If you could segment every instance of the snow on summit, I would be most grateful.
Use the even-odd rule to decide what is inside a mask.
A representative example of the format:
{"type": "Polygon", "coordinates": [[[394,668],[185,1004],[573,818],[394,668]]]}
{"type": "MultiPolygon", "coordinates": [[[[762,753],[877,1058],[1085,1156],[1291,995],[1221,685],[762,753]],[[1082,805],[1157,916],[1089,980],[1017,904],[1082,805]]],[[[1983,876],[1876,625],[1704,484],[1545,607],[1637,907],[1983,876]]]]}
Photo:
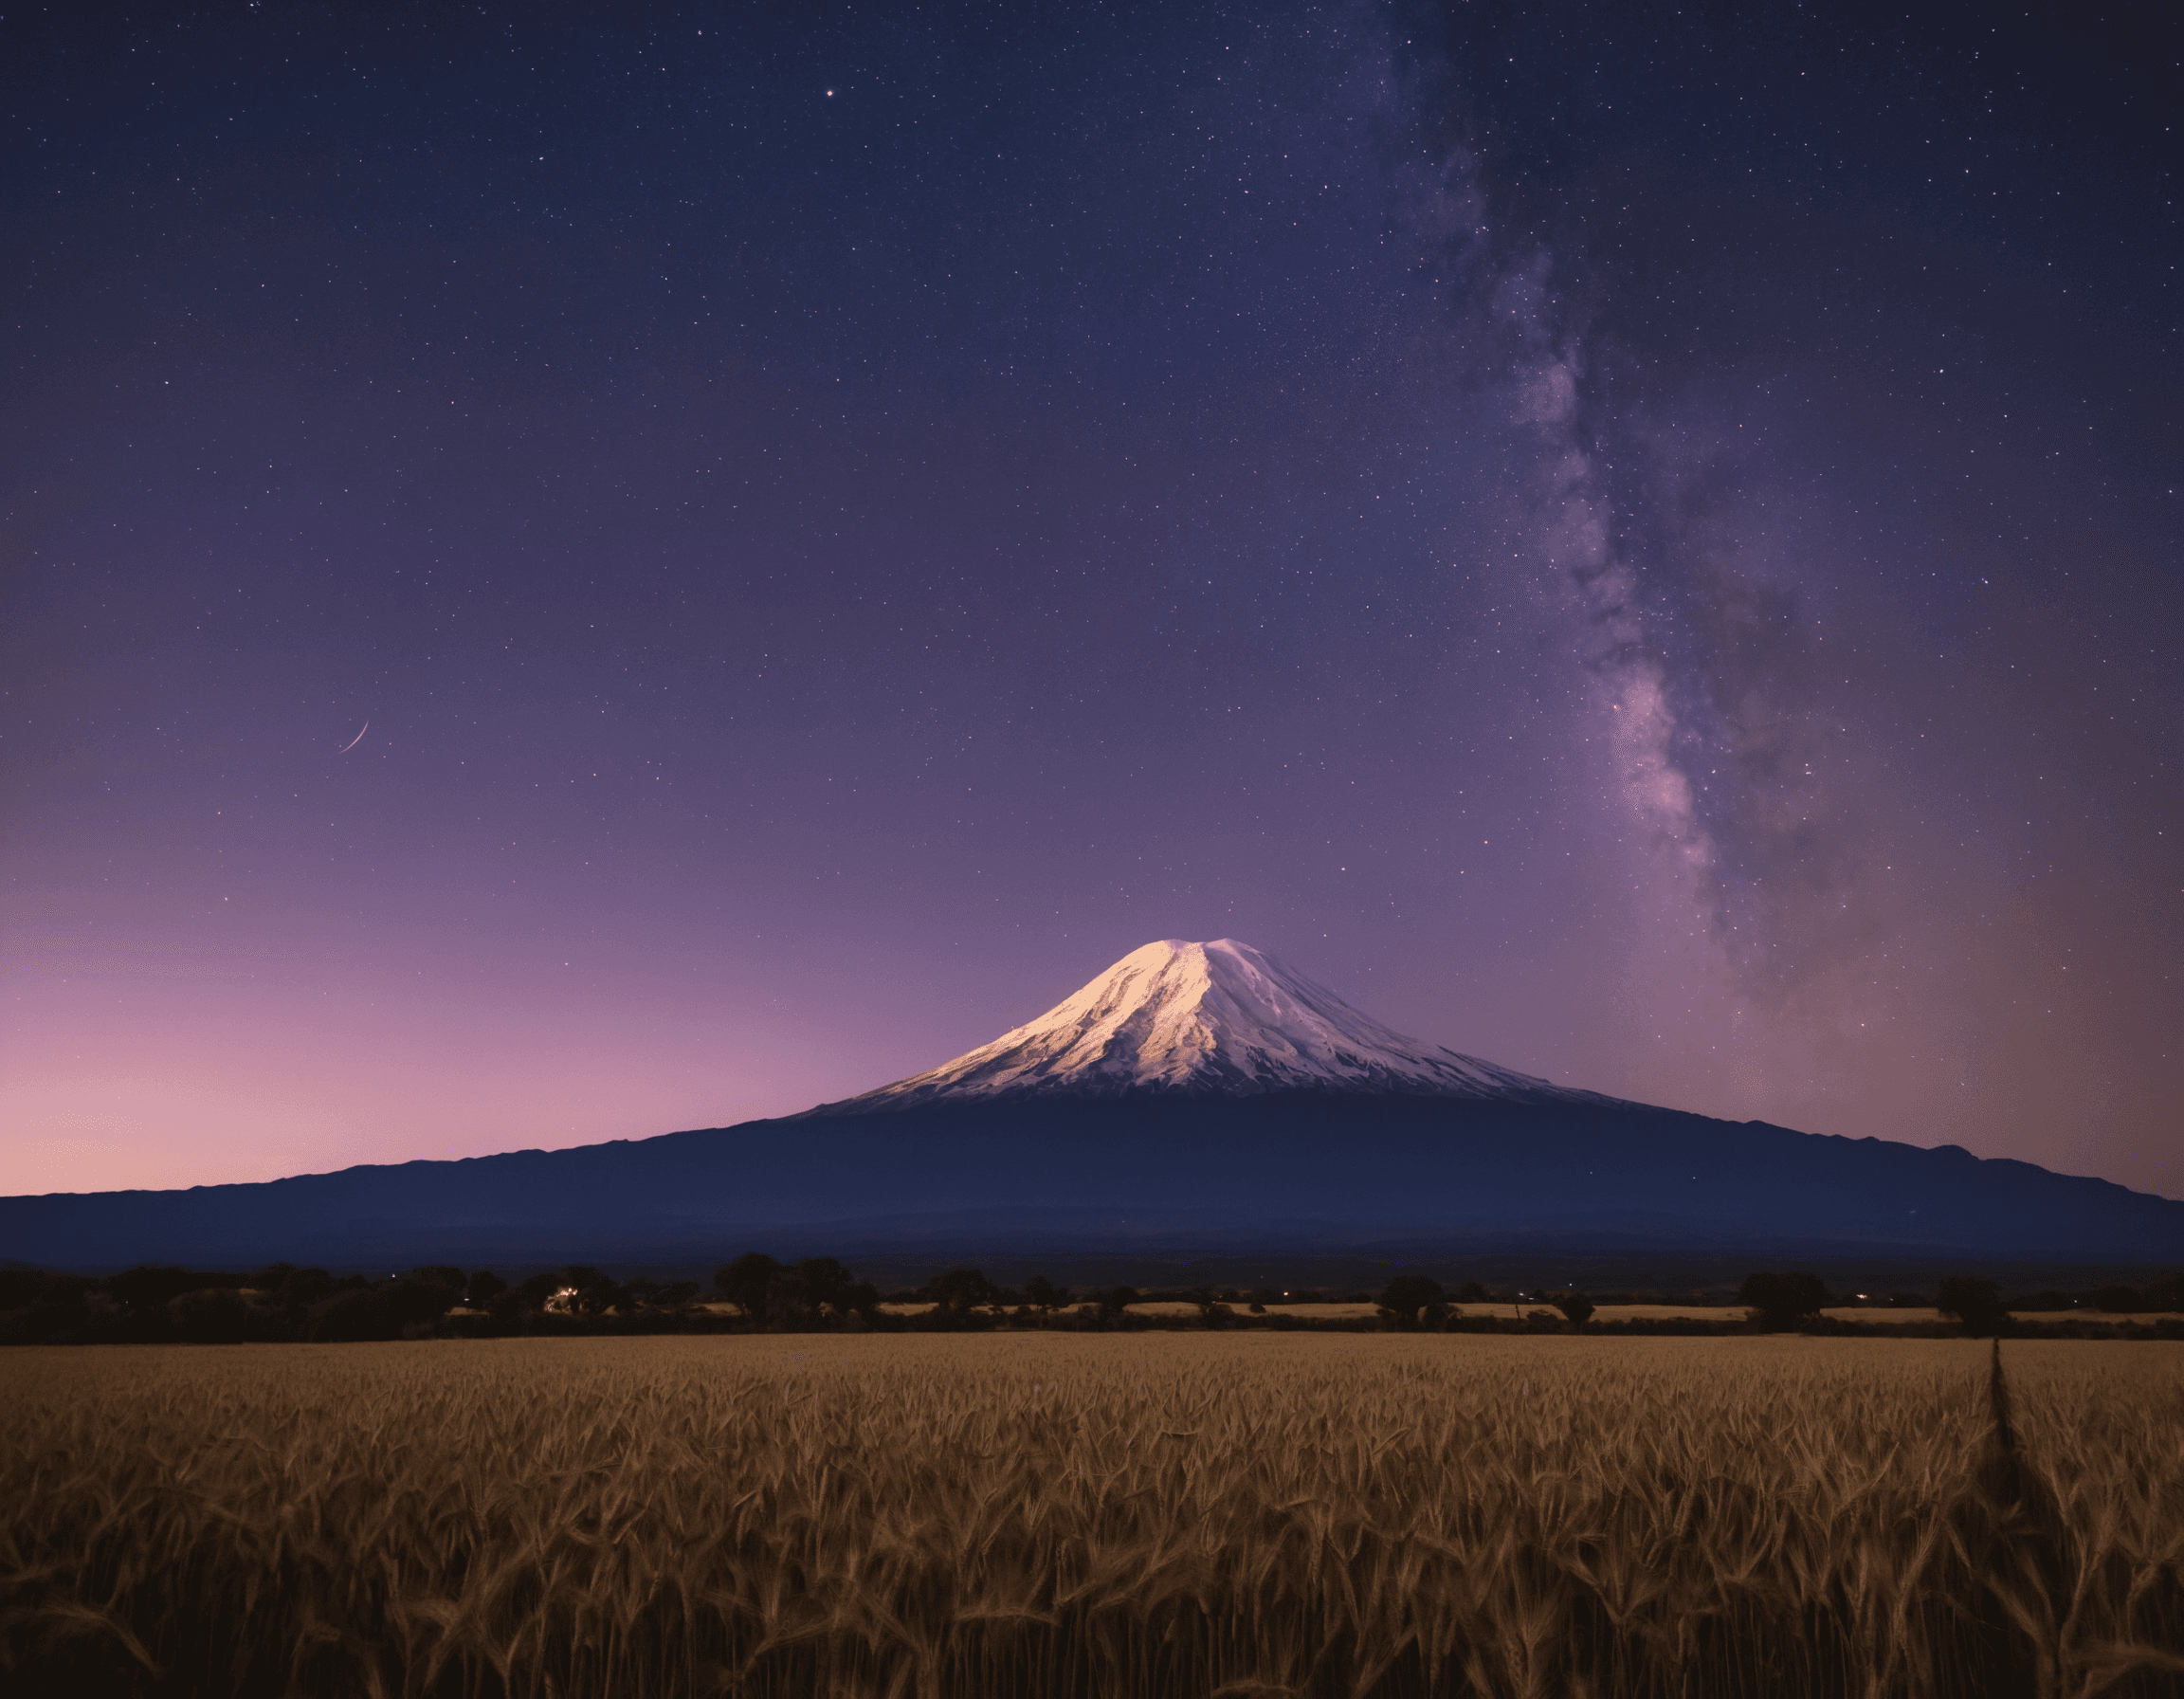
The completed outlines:
{"type": "Polygon", "coordinates": [[[828,1107],[835,1111],[893,1109],[937,1101],[975,1101],[1037,1095],[1104,1096],[1146,1092],[1186,1095],[1247,1095],[1285,1089],[1565,1101],[1604,1101],[1393,1032],[1248,944],[1225,939],[1207,942],[1164,940],[1135,950],[1042,1016],[941,1066],[828,1107]]]}

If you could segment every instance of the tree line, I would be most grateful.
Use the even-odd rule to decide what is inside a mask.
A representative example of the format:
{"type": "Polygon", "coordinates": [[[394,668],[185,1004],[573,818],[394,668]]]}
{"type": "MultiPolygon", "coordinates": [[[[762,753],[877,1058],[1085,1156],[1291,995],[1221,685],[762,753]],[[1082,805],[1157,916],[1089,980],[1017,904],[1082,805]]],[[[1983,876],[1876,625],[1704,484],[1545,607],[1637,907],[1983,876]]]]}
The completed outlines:
{"type": "MultiPolygon", "coordinates": [[[[602,1332],[889,1331],[1028,1326],[1072,1329],[1172,1326],[1505,1331],[1713,1332],[1745,1324],[1765,1331],[1864,1331],[1866,1326],[1821,1314],[1838,1300],[1810,1271],[1753,1272],[1737,1291],[1743,1317],[1600,1320],[1595,1299],[1575,1288],[1491,1293],[1475,1280],[1448,1289],[1424,1272],[1392,1277],[1378,1291],[1308,1297],[1374,1306],[1372,1318],[1303,1318],[1273,1307],[1308,1295],[1203,1287],[1142,1292],[1127,1284],[1076,1290],[1039,1275],[1005,1288],[975,1268],[950,1268],[918,1288],[884,1293],[833,1256],[786,1262],[751,1251],[716,1269],[709,1288],[693,1280],[617,1279],[593,1265],[573,1264],[512,1282],[490,1270],[429,1264],[379,1279],[281,1263],[241,1272],[143,1265],[103,1278],[0,1267],[0,1343],[245,1343],[602,1332]],[[1191,1313],[1156,1317],[1133,1308],[1148,1302],[1192,1306],[1191,1313]]],[[[2049,1292],[2005,1298],[1995,1282],[1964,1275],[1943,1279],[1935,1294],[1895,1293],[1892,1303],[1936,1307],[1968,1332],[1988,1336],[2011,1327],[2011,1310],[2082,1308],[2115,1317],[2184,1309],[2184,1275],[2172,1275],[2138,1288],[2110,1285],[2084,1295],[2049,1292]]],[[[2184,1334],[2184,1324],[2163,1320],[2154,1330],[2184,1334]]]]}

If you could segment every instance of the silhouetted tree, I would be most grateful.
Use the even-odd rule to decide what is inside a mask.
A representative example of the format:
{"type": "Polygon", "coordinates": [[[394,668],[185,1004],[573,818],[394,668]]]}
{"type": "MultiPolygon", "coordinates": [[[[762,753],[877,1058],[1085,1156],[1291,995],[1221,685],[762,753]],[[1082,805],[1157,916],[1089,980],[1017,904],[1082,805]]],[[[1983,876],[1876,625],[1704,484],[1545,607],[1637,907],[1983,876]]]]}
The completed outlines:
{"type": "Polygon", "coordinates": [[[1572,1290],[1554,1300],[1555,1306],[1573,1328],[1580,1327],[1594,1314],[1595,1306],[1584,1294],[1572,1290]]]}
{"type": "Polygon", "coordinates": [[[996,1302],[999,1296],[997,1289],[979,1269],[956,1268],[948,1270],[928,1282],[927,1290],[931,1300],[937,1308],[959,1315],[976,1306],[996,1302]]]}
{"type": "Polygon", "coordinates": [[[824,1310],[840,1316],[848,1313],[847,1294],[854,1282],[853,1273],[838,1260],[829,1256],[802,1258],[790,1272],[789,1283],[793,1304],[814,1319],[824,1310]]]}
{"type": "Polygon", "coordinates": [[[92,1320],[85,1299],[94,1283],[85,1276],[17,1269],[0,1270],[0,1280],[8,1283],[0,1296],[0,1311],[9,1311],[5,1324],[0,1324],[0,1339],[11,1343],[32,1343],[82,1335],[92,1320]]]}
{"type": "Polygon", "coordinates": [[[251,1312],[240,1290],[232,1288],[200,1288],[179,1293],[168,1301],[167,1306],[172,1322],[174,1339],[200,1343],[236,1343],[247,1337],[251,1324],[251,1312]]]}
{"type": "Polygon", "coordinates": [[[1959,1321],[1970,1336],[1997,1336],[2008,1317],[1995,1281],[1962,1276],[1943,1278],[1940,1282],[1935,1307],[1959,1321]]]}
{"type": "Polygon", "coordinates": [[[568,1265],[559,1272],[557,1290],[567,1295],[563,1302],[575,1313],[597,1315],[612,1308],[628,1307],[628,1297],[622,1288],[601,1270],[592,1265],[568,1265]]]}
{"type": "Polygon", "coordinates": [[[199,1271],[170,1265],[140,1265],[108,1278],[103,1284],[110,1299],[129,1310],[158,1308],[182,1292],[215,1288],[238,1288],[249,1283],[240,1274],[199,1271]]]}
{"type": "Polygon", "coordinates": [[[461,1301],[462,1293],[460,1284],[454,1287],[412,1278],[398,1277],[382,1283],[373,1288],[383,1299],[397,1329],[410,1324],[436,1320],[461,1301]]]}
{"type": "Polygon", "coordinates": [[[1120,1319],[1130,1306],[1140,1301],[1140,1295],[1136,1288],[1126,1285],[1117,1285],[1101,1294],[1099,1300],[1099,1313],[1103,1320],[1111,1322],[1120,1319]]]}
{"type": "Polygon", "coordinates": [[[827,1317],[843,1318],[853,1311],[859,1285],[850,1270],[833,1257],[811,1257],[777,1271],[771,1280],[764,1302],[766,1318],[774,1324],[807,1327],[817,1325],[827,1317]]]}
{"type": "Polygon", "coordinates": [[[342,1289],[310,1306],[304,1326],[305,1338],[316,1341],[354,1341],[390,1339],[398,1336],[403,1323],[386,1285],[374,1288],[342,1289]]]}
{"type": "Polygon", "coordinates": [[[460,1268],[450,1265],[432,1265],[414,1268],[409,1271],[409,1278],[414,1281],[443,1288],[455,1294],[456,1302],[460,1303],[466,1290],[467,1279],[460,1268]]]}
{"type": "Polygon", "coordinates": [[[1455,1295],[1456,1301],[1464,1303],[1482,1303],[1489,1301],[1489,1293],[1476,1279],[1464,1282],[1459,1288],[1455,1295]]]}
{"type": "Polygon", "coordinates": [[[1235,1320],[1233,1308],[1210,1288],[1197,1288],[1190,1291],[1189,1298],[1197,1307],[1201,1323],[1209,1327],[1219,1328],[1228,1326],[1235,1320]]]}
{"type": "Polygon", "coordinates": [[[847,1285],[842,1295],[846,1314],[858,1316],[868,1324],[878,1316],[882,1303],[882,1296],[876,1286],[868,1280],[857,1280],[847,1285]]]}
{"type": "Polygon", "coordinates": [[[2091,1296],[2095,1306],[2105,1312],[2130,1314],[2150,1307],[2138,1288],[2120,1285],[2109,1285],[2096,1289],[2091,1296]]]}
{"type": "Polygon", "coordinates": [[[1059,1288],[1044,1274],[1035,1274],[1026,1281],[1023,1291],[1026,1303],[1038,1312],[1043,1321],[1051,1316],[1052,1312],[1068,1302],[1068,1294],[1065,1288],[1059,1288]]]}
{"type": "Polygon", "coordinates": [[[137,1265],[108,1277],[104,1283],[106,1293],[113,1303],[126,1310],[145,1309],[156,1305],[162,1305],[187,1288],[175,1279],[184,1273],[179,1268],[169,1266],[137,1265]]]}
{"type": "Polygon", "coordinates": [[[1436,1322],[1446,1318],[1447,1298],[1440,1284],[1425,1274],[1406,1274],[1392,1279],[1374,1301],[1384,1315],[1404,1326],[1416,1326],[1422,1318],[1436,1322]]]}
{"type": "Polygon", "coordinates": [[[284,1309],[300,1310],[323,1300],[335,1291],[335,1278],[325,1270],[317,1266],[299,1268],[283,1262],[254,1272],[246,1284],[284,1309]]]}
{"type": "Polygon", "coordinates": [[[482,1309],[489,1307],[493,1300],[508,1290],[508,1283],[491,1270],[478,1270],[471,1273],[465,1287],[465,1300],[468,1306],[482,1309]]]}
{"type": "Polygon", "coordinates": [[[782,1265],[771,1256],[755,1251],[747,1252],[715,1271],[714,1286],[730,1302],[734,1303],[747,1319],[762,1326],[768,1320],[775,1283],[782,1272],[782,1265]]]}
{"type": "Polygon", "coordinates": [[[1738,1294],[1738,1302],[1749,1306],[1763,1330],[1772,1332],[1793,1330],[1818,1314],[1829,1300],[1824,1284],[1811,1272],[1756,1272],[1747,1276],[1738,1294]]]}

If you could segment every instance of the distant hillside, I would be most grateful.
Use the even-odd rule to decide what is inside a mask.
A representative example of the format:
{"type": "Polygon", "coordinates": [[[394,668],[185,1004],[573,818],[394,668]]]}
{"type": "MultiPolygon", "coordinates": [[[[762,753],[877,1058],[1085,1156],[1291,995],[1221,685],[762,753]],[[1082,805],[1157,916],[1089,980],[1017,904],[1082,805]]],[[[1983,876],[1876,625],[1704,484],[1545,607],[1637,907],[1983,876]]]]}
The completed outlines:
{"type": "Polygon", "coordinates": [[[86,1272],[155,1259],[221,1267],[279,1260],[339,1266],[703,1259],[759,1238],[783,1254],[1237,1254],[1445,1247],[1452,1253],[1854,1258],[1883,1247],[1899,1255],[2110,1264],[2184,1261],[2184,1204],[2013,1161],[1712,1120],[1571,1089],[1391,1030],[1260,950],[1229,940],[1156,941],[1130,953],[1043,1015],[927,1072],[787,1119],[565,1150],[364,1167],[255,1185],[0,1199],[0,1255],[86,1272]]]}
{"type": "Polygon", "coordinates": [[[674,1260],[762,1240],[778,1253],[858,1254],[896,1248],[1286,1251],[1401,1242],[1530,1254],[1629,1252],[1838,1256],[1888,1248],[1898,1255],[2173,1264],[2184,1259],[2184,1203],[1965,1151],[1819,1136],[1625,1105],[1295,1091],[1231,1097],[1043,1098],[923,1105],[886,1112],[821,1114],[555,1151],[356,1168],[253,1185],[0,1198],[0,1254],[46,1267],[97,1270],[152,1259],[227,1267],[268,1260],[397,1268],[427,1261],[674,1260]]]}

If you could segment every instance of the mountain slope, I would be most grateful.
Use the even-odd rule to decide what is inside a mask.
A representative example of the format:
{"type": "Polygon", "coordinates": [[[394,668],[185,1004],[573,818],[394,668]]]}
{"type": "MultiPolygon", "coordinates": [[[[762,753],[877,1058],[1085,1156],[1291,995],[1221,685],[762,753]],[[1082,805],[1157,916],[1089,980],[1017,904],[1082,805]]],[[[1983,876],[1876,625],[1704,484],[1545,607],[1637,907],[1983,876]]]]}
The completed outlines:
{"type": "Polygon", "coordinates": [[[757,1247],[777,1255],[859,1255],[889,1243],[929,1246],[945,1260],[974,1260],[996,1246],[1221,1246],[1255,1251],[1401,1239],[1467,1251],[1735,1250],[1756,1260],[1812,1254],[1816,1243],[1911,1256],[2184,1263],[2184,1203],[1959,1150],[1828,1137],[1660,1110],[1458,1098],[1299,1091],[1234,1097],[1034,1098],[758,1123],[565,1150],[359,1168],[254,1185],[0,1199],[0,1256],[92,1271],[150,1260],[246,1267],[279,1259],[384,1270],[432,1261],[473,1265],[708,1257],[757,1247]]]}
{"type": "Polygon", "coordinates": [[[953,1260],[1008,1247],[1265,1251],[1395,1242],[1442,1246],[1450,1259],[1499,1249],[1557,1255],[1633,1249],[1663,1256],[1702,1250],[1756,1259],[1858,1255],[2177,1264],[2184,1259],[2184,1203],[1970,1153],[1729,1123],[1572,1090],[1395,1033],[1248,946],[1226,941],[1148,944],[1041,1017],[937,1069],[797,1117],[569,1149],[368,1167],[258,1184],[171,1191],[0,1197],[0,1257],[94,1272],[151,1260],[243,1267],[277,1260],[382,1270],[441,1260],[475,1264],[701,1258],[762,1245],[776,1254],[861,1254],[889,1244],[953,1260]]]}

